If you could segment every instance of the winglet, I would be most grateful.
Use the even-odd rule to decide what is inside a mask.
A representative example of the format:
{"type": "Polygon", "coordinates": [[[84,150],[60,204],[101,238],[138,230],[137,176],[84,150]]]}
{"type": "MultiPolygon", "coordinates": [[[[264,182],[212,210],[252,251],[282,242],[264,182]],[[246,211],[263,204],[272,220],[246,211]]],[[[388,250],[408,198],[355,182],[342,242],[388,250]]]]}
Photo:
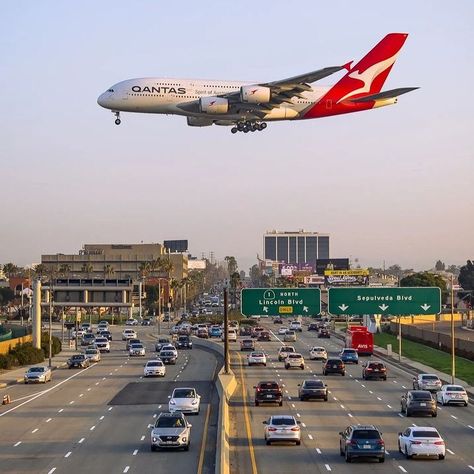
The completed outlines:
{"type": "Polygon", "coordinates": [[[351,61],[347,63],[343,65],[342,64],[342,68],[347,69],[345,70],[349,71],[351,70],[351,66],[353,62],[354,61],[351,61]]]}

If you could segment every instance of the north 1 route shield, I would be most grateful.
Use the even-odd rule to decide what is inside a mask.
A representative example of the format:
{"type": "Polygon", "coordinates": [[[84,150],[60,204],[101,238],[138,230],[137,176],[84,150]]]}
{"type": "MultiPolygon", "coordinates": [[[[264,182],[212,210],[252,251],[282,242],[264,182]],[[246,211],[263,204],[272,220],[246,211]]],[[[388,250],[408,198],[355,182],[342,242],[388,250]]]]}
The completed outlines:
{"type": "Polygon", "coordinates": [[[315,288],[265,288],[261,289],[242,289],[241,296],[241,313],[246,316],[261,315],[277,316],[316,315],[321,312],[321,303],[320,290],[315,288]]]}
{"type": "Polygon", "coordinates": [[[374,314],[394,315],[397,316],[419,314],[439,314],[441,311],[441,290],[437,287],[406,287],[386,288],[356,287],[349,287],[345,288],[330,288],[328,291],[328,305],[329,313],[335,315],[351,315],[374,314]]]}

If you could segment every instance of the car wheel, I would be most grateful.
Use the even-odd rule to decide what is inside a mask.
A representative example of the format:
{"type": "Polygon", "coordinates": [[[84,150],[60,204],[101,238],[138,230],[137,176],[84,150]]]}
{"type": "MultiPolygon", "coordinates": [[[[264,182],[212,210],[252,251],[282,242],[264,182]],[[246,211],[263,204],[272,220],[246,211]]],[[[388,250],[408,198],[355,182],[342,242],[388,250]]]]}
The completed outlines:
{"type": "Polygon", "coordinates": [[[408,453],[408,449],[406,446],[405,448],[405,455],[406,459],[411,459],[412,457],[413,456],[408,453]]]}
{"type": "Polygon", "coordinates": [[[326,376],[327,375],[326,371],[323,371],[323,375],[326,376]]]}
{"type": "Polygon", "coordinates": [[[347,463],[351,463],[352,459],[351,458],[348,454],[346,450],[345,457],[346,464],[347,463]]]}
{"type": "Polygon", "coordinates": [[[28,381],[23,382],[26,384],[28,384],[28,381]]]}
{"type": "Polygon", "coordinates": [[[380,458],[378,458],[379,463],[384,463],[385,461],[385,457],[384,456],[380,458]]]}
{"type": "Polygon", "coordinates": [[[387,381],[387,377],[384,377],[383,380],[386,381],[387,381]]]}
{"type": "Polygon", "coordinates": [[[444,460],[445,459],[445,455],[439,455],[438,458],[440,460],[444,460]]]}
{"type": "Polygon", "coordinates": [[[301,445],[301,441],[299,440],[296,441],[296,446],[300,446],[301,445]]]}
{"type": "Polygon", "coordinates": [[[279,403],[280,408],[281,407],[283,403],[281,400],[279,403]]]}
{"type": "Polygon", "coordinates": [[[185,451],[189,451],[190,443],[189,443],[183,448],[184,450],[185,451]]]}
{"type": "Polygon", "coordinates": [[[437,412],[436,411],[432,413],[432,417],[437,417],[437,412]]]}
{"type": "Polygon", "coordinates": [[[156,447],[153,445],[152,444],[150,448],[152,452],[155,452],[156,451],[156,447]]]}
{"type": "Polygon", "coordinates": [[[271,445],[271,441],[270,440],[266,440],[266,445],[271,445]]]}
{"type": "Polygon", "coordinates": [[[304,370],[304,365],[303,366],[302,364],[301,369],[304,370]]]}
{"type": "Polygon", "coordinates": [[[467,407],[468,405],[468,403],[466,402],[464,402],[464,407],[467,407]]]}
{"type": "Polygon", "coordinates": [[[328,401],[328,397],[326,396],[324,399],[324,401],[328,402],[326,401],[328,401]]]}
{"type": "Polygon", "coordinates": [[[289,366],[287,365],[285,365],[285,369],[288,370],[289,368],[289,366]]]}
{"type": "Polygon", "coordinates": [[[405,409],[406,417],[411,417],[411,413],[408,409],[408,408],[405,409]]]}
{"type": "Polygon", "coordinates": [[[256,399],[255,401],[255,406],[258,407],[259,405],[259,403],[256,399]]]}
{"type": "Polygon", "coordinates": [[[345,376],[345,372],[342,372],[342,376],[345,376]]]}
{"type": "Polygon", "coordinates": [[[398,449],[399,453],[402,453],[402,450],[400,445],[400,441],[398,441],[398,449]]]}
{"type": "Polygon", "coordinates": [[[300,397],[300,401],[305,401],[304,397],[300,397]]]}

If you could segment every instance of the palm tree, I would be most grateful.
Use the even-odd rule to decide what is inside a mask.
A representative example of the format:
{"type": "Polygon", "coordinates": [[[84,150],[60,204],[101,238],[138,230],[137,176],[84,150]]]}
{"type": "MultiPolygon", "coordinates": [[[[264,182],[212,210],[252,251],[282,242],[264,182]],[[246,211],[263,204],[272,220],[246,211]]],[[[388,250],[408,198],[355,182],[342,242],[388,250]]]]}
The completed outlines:
{"type": "Polygon", "coordinates": [[[81,272],[87,274],[87,278],[90,278],[90,275],[93,271],[93,266],[91,263],[87,262],[84,262],[81,268],[81,272]]]}
{"type": "Polygon", "coordinates": [[[107,264],[107,265],[104,266],[104,279],[107,279],[107,277],[111,277],[114,273],[115,271],[112,265],[107,264]]]}
{"type": "Polygon", "coordinates": [[[59,268],[59,274],[64,277],[68,276],[71,271],[71,266],[68,264],[61,264],[59,268]]]}
{"type": "Polygon", "coordinates": [[[150,262],[143,262],[139,265],[139,269],[138,270],[140,278],[146,278],[146,277],[150,272],[150,262]]]}
{"type": "Polygon", "coordinates": [[[229,277],[237,271],[238,267],[237,261],[236,261],[235,257],[231,256],[227,256],[226,255],[225,260],[227,263],[229,277]]]}
{"type": "Polygon", "coordinates": [[[34,267],[34,273],[37,278],[41,279],[47,271],[47,267],[43,264],[39,264],[34,267]]]}
{"type": "Polygon", "coordinates": [[[6,263],[3,267],[3,272],[9,280],[12,276],[16,275],[20,268],[12,263],[6,263]]]}

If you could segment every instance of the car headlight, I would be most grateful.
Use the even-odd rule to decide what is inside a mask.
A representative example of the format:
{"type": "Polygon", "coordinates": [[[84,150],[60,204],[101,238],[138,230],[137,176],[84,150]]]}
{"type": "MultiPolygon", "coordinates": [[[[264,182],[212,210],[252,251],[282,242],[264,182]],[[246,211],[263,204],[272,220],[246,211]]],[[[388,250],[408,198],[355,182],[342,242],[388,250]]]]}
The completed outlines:
{"type": "Polygon", "coordinates": [[[171,405],[175,405],[177,403],[173,400],[170,400],[169,404],[171,405]]]}
{"type": "Polygon", "coordinates": [[[184,435],[184,437],[182,437],[182,441],[185,442],[187,441],[187,439],[184,435]]]}
{"type": "Polygon", "coordinates": [[[199,401],[195,400],[192,402],[192,405],[196,405],[198,402],[199,401]]]}
{"type": "Polygon", "coordinates": [[[154,436],[152,439],[153,442],[156,442],[157,440],[156,436],[155,438],[154,436]]]}

